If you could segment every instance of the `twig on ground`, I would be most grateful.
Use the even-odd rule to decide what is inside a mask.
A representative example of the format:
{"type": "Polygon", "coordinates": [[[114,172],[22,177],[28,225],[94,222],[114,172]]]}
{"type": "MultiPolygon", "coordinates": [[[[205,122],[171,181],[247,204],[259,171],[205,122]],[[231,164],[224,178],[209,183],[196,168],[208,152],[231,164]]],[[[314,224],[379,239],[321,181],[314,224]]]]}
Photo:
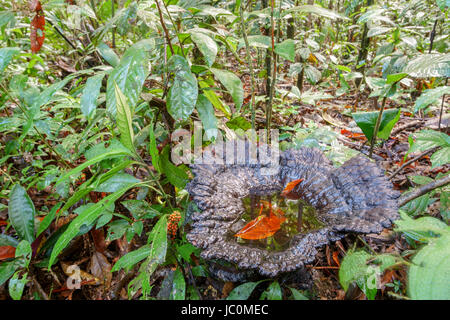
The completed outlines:
{"type": "Polygon", "coordinates": [[[435,151],[439,147],[436,147],[432,148],[423,152],[415,157],[404,163],[393,173],[389,176],[388,180],[390,180],[394,177],[402,170],[407,166],[412,163],[431,153],[435,151]]]}
{"type": "Polygon", "coordinates": [[[401,207],[410,201],[411,201],[437,188],[442,187],[450,183],[450,175],[446,175],[445,177],[441,178],[430,183],[422,186],[414,190],[413,191],[401,196],[398,201],[398,206],[401,207]]]}

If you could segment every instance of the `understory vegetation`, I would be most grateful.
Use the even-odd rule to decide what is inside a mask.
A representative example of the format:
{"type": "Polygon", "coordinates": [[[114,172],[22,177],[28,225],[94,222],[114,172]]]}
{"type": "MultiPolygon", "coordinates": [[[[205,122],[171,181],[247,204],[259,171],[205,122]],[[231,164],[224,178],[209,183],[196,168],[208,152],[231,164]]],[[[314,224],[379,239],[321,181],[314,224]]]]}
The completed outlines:
{"type": "Polygon", "coordinates": [[[175,0],[0,0],[0,300],[99,299],[257,299],[282,300],[333,299],[450,299],[450,199],[449,176],[450,29],[449,0],[276,0],[245,1],[175,0]],[[181,128],[191,132],[195,123],[200,123],[204,134],[203,148],[222,136],[227,141],[244,135],[247,130],[278,129],[280,149],[318,147],[336,167],[360,153],[374,160],[401,194],[399,202],[399,219],[379,234],[349,234],[343,239],[321,247],[314,263],[305,266],[312,278],[309,288],[286,276],[238,283],[219,280],[211,275],[199,249],[186,240],[192,210],[198,210],[185,188],[193,177],[188,165],[174,161],[171,155],[179,144],[173,134],[181,128]]]}

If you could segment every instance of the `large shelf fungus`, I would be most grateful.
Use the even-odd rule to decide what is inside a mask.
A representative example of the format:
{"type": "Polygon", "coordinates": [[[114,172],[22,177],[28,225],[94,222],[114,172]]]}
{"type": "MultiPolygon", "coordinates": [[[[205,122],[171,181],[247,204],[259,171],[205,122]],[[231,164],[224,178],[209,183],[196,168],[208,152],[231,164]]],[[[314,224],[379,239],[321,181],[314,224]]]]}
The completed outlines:
{"type": "MultiPolygon", "coordinates": [[[[397,218],[397,199],[400,194],[392,189],[392,185],[385,177],[383,172],[370,160],[362,156],[352,158],[336,169],[319,149],[305,148],[281,152],[275,164],[269,162],[261,163],[262,149],[258,148],[256,156],[257,161],[251,161],[249,145],[238,140],[225,143],[225,148],[232,155],[245,150],[244,160],[239,163],[225,156],[214,160],[211,152],[203,154],[205,163],[191,165],[194,178],[186,187],[200,211],[191,213],[192,227],[186,238],[194,245],[203,249],[201,256],[207,260],[220,260],[228,262],[236,266],[238,271],[272,277],[282,273],[303,269],[304,265],[313,261],[319,247],[342,238],[347,232],[366,233],[379,232],[397,218]],[[265,212],[267,220],[278,209],[279,232],[268,232],[269,237],[256,240],[241,239],[238,234],[247,231],[243,229],[265,212]],[[269,201],[270,210],[266,207],[269,201]],[[291,226],[298,224],[297,229],[291,226]]],[[[271,149],[264,149],[270,157],[271,149]]]]}

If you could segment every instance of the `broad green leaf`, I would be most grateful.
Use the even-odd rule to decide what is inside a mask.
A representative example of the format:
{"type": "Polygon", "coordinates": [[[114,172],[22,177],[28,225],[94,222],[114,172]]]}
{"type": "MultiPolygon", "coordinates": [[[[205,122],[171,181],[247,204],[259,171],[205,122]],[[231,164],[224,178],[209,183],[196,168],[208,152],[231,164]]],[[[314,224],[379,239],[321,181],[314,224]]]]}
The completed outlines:
{"type": "MultiPolygon", "coordinates": [[[[378,110],[374,112],[362,112],[352,113],[352,116],[356,123],[361,129],[369,141],[371,140],[373,135],[374,129],[379,114],[378,110]]],[[[400,116],[400,109],[387,109],[389,110],[384,110],[381,121],[379,129],[377,136],[385,140],[389,138],[391,132],[393,127],[398,120],[400,116]]]]}
{"type": "Polygon", "coordinates": [[[372,256],[366,252],[362,250],[357,251],[351,251],[347,253],[342,262],[339,271],[339,281],[343,289],[347,291],[350,284],[355,281],[357,282],[363,282],[366,275],[367,267],[367,260],[372,256]]]}
{"type": "Polygon", "coordinates": [[[36,213],[34,205],[32,201],[23,187],[16,183],[11,190],[8,208],[8,214],[12,225],[16,231],[20,238],[26,240],[31,243],[35,240],[34,218],[36,213]]]}
{"type": "Polygon", "coordinates": [[[445,133],[433,130],[425,129],[413,134],[416,138],[408,153],[419,151],[424,151],[430,149],[434,147],[450,147],[450,137],[445,133]]]}
{"type": "Polygon", "coordinates": [[[71,176],[81,172],[83,169],[89,166],[99,162],[105,159],[125,155],[132,156],[132,155],[129,150],[123,147],[120,148],[116,147],[115,148],[111,146],[110,148],[106,149],[108,151],[95,157],[87,161],[75,168],[68,172],[58,179],[55,186],[58,185],[65,180],[71,176]]]}
{"type": "Polygon", "coordinates": [[[24,267],[27,268],[30,262],[32,255],[32,251],[31,244],[26,240],[22,240],[17,246],[15,252],[15,258],[23,258],[24,260],[24,267]]]}
{"type": "Polygon", "coordinates": [[[28,273],[26,273],[21,277],[23,278],[19,278],[19,271],[17,271],[10,280],[8,286],[9,294],[13,300],[20,300],[22,296],[26,283],[28,282],[27,277],[28,273]]]}
{"type": "Polygon", "coordinates": [[[113,241],[118,239],[122,237],[130,226],[129,222],[124,219],[119,219],[111,222],[108,226],[108,233],[106,239],[108,241],[113,241]]]}
{"type": "Polygon", "coordinates": [[[450,86],[441,86],[443,87],[439,87],[432,89],[428,89],[423,92],[416,100],[414,108],[414,112],[416,112],[421,109],[428,107],[430,105],[435,104],[440,101],[442,96],[446,94],[450,94],[450,86]]]}
{"type": "Polygon", "coordinates": [[[10,26],[14,26],[15,22],[15,13],[11,11],[6,11],[6,10],[0,12],[0,28],[6,25],[10,24],[10,26]]]}
{"type": "Polygon", "coordinates": [[[450,163],[450,147],[445,147],[437,151],[432,155],[430,159],[432,163],[432,165],[431,169],[433,169],[440,166],[445,165],[450,163]]]}
{"type": "Polygon", "coordinates": [[[304,70],[307,80],[312,84],[314,84],[318,82],[321,78],[321,72],[314,67],[309,65],[307,65],[304,70]]]}
{"type": "Polygon", "coordinates": [[[11,246],[15,247],[18,245],[19,241],[16,239],[10,236],[4,234],[0,234],[0,246],[11,246]]]}
{"type": "Polygon", "coordinates": [[[170,72],[174,74],[174,80],[172,85],[169,90],[167,100],[167,109],[170,115],[176,120],[187,120],[193,111],[194,110],[198,95],[198,89],[197,80],[190,70],[189,65],[185,58],[175,55],[170,58],[168,64],[168,68],[170,72]]]}
{"type": "Polygon", "coordinates": [[[242,105],[244,92],[243,89],[243,85],[240,79],[234,74],[228,71],[214,68],[210,68],[216,78],[221,82],[231,95],[235,104],[237,110],[239,111],[242,105]]]}
{"type": "Polygon", "coordinates": [[[109,193],[115,192],[127,186],[141,182],[140,180],[131,175],[127,173],[116,173],[116,174],[107,180],[103,182],[96,187],[94,191],[99,192],[111,192],[109,193]]]}
{"type": "Polygon", "coordinates": [[[393,83],[398,82],[407,76],[409,75],[406,73],[398,73],[396,74],[391,74],[387,75],[386,83],[388,84],[392,84],[393,83]]]}
{"type": "Polygon", "coordinates": [[[241,129],[245,131],[251,129],[251,124],[245,117],[239,116],[237,117],[236,117],[226,123],[227,127],[234,130],[241,129]]]}
{"type": "Polygon", "coordinates": [[[14,260],[6,262],[0,262],[0,286],[4,284],[16,271],[16,270],[22,266],[20,264],[17,258],[14,260]]]}
{"type": "Polygon", "coordinates": [[[82,226],[87,226],[92,225],[102,212],[124,194],[128,190],[139,185],[139,183],[130,185],[104,198],[98,202],[88,207],[83,211],[70,223],[68,227],[65,231],[58,239],[55,244],[50,257],[48,266],[50,269],[56,259],[58,255],[69,243],[79,233],[82,226]]]}
{"type": "Polygon", "coordinates": [[[291,39],[288,39],[284,41],[275,45],[275,53],[276,53],[280,56],[292,62],[295,62],[295,41],[291,39]]]}
{"type": "Polygon", "coordinates": [[[97,49],[102,57],[113,67],[117,67],[120,62],[120,60],[112,48],[109,47],[106,43],[102,42],[100,42],[100,43],[97,47],[97,49]]]}
{"type": "Polygon", "coordinates": [[[121,135],[120,140],[124,146],[128,148],[131,152],[136,153],[133,142],[134,138],[134,134],[132,124],[132,112],[127,102],[126,98],[116,83],[114,81],[115,88],[116,106],[117,110],[116,117],[116,121],[119,131],[121,135]]]}
{"type": "Polygon", "coordinates": [[[150,247],[150,250],[144,263],[142,263],[139,270],[142,277],[133,282],[135,283],[129,284],[135,287],[139,287],[139,281],[141,286],[148,282],[151,276],[158,266],[164,262],[166,258],[167,246],[168,248],[167,239],[167,215],[163,215],[158,221],[153,228],[149,235],[148,239],[148,243],[150,247]]]}
{"type": "Polygon", "coordinates": [[[335,19],[342,19],[346,20],[350,19],[333,11],[324,8],[317,5],[303,5],[301,6],[295,6],[289,9],[284,11],[282,15],[284,16],[291,13],[296,13],[307,14],[311,13],[316,15],[334,20],[335,19]]]}
{"type": "Polygon", "coordinates": [[[15,47],[6,47],[4,48],[0,48],[0,73],[2,73],[6,67],[10,62],[14,56],[18,54],[20,51],[20,49],[15,47]]]}
{"type": "MultiPolygon", "coordinates": [[[[251,35],[247,37],[247,39],[250,47],[254,47],[267,49],[267,48],[271,47],[271,38],[267,36],[261,35],[251,35]]],[[[244,39],[240,39],[237,49],[239,50],[245,46],[245,42],[244,39]]]]}
{"type": "Polygon", "coordinates": [[[130,200],[122,201],[121,203],[124,207],[128,209],[132,215],[136,220],[143,219],[150,219],[160,215],[162,214],[151,206],[150,205],[150,204],[144,200],[138,200],[132,199],[130,200]]]}
{"type": "Polygon", "coordinates": [[[148,257],[151,251],[151,250],[149,245],[145,245],[135,250],[128,253],[120,258],[115,264],[111,270],[111,272],[119,271],[121,269],[126,269],[126,270],[148,257]]]}
{"type": "Polygon", "coordinates": [[[149,73],[148,55],[147,50],[137,43],[126,51],[120,62],[109,75],[107,83],[107,90],[106,94],[107,110],[113,117],[116,115],[117,107],[116,97],[115,90],[115,82],[127,99],[128,105],[132,108],[135,106],[141,93],[142,87],[149,73]]]}
{"type": "Polygon", "coordinates": [[[236,287],[232,290],[227,298],[227,300],[247,300],[251,294],[258,284],[265,280],[260,280],[262,281],[254,282],[247,282],[236,287]]]}
{"type": "Polygon", "coordinates": [[[404,69],[403,72],[408,73],[410,76],[419,78],[438,77],[450,77],[450,53],[445,54],[435,53],[430,54],[423,54],[414,59],[410,61],[404,69]]]}
{"type": "Polygon", "coordinates": [[[231,113],[230,108],[226,105],[222,103],[222,102],[216,94],[209,86],[205,81],[199,81],[199,85],[203,90],[203,94],[212,104],[215,108],[221,111],[225,114],[227,118],[231,118],[231,113]]]}
{"type": "Polygon", "coordinates": [[[217,123],[217,119],[215,116],[214,109],[210,101],[202,94],[200,94],[197,101],[196,108],[198,112],[205,131],[206,138],[209,140],[216,138],[218,131],[217,123]]]}
{"type": "MultiPolygon", "coordinates": [[[[426,233],[431,232],[438,235],[444,235],[450,233],[450,228],[447,224],[440,220],[432,217],[422,217],[417,219],[413,219],[406,214],[400,211],[401,219],[395,221],[396,226],[395,231],[400,232],[406,232],[410,233],[412,232],[417,233],[421,233],[425,235],[426,233]]],[[[428,238],[432,236],[427,236],[428,238]]]]}
{"type": "Polygon", "coordinates": [[[260,300],[282,300],[282,293],[281,288],[278,282],[279,281],[273,281],[269,286],[263,293],[260,298],[260,300]]]}
{"type": "Polygon", "coordinates": [[[106,74],[102,73],[91,77],[86,81],[85,87],[82,94],[80,103],[81,105],[81,110],[84,115],[89,119],[93,118],[95,110],[97,106],[97,99],[100,93],[100,89],[102,84],[102,81],[105,75],[106,74]]]}
{"type": "Polygon", "coordinates": [[[197,33],[191,33],[191,38],[198,48],[203,55],[206,61],[208,66],[210,66],[214,63],[217,53],[218,50],[216,42],[210,37],[207,35],[203,33],[195,32],[197,33]]]}
{"type": "Polygon", "coordinates": [[[169,155],[170,147],[166,146],[163,150],[160,157],[160,167],[164,173],[171,184],[180,189],[183,189],[186,185],[188,181],[188,176],[186,172],[181,168],[174,165],[169,159],[169,155]]]}
{"type": "Polygon", "coordinates": [[[411,298],[417,300],[450,300],[450,262],[450,233],[448,232],[438,238],[432,239],[429,244],[419,250],[412,260],[412,264],[408,273],[408,293],[411,298]]]}
{"type": "Polygon", "coordinates": [[[172,288],[171,292],[170,293],[170,299],[173,300],[183,300],[185,299],[186,289],[186,285],[185,280],[183,274],[180,270],[180,268],[177,268],[174,273],[172,288]]]}

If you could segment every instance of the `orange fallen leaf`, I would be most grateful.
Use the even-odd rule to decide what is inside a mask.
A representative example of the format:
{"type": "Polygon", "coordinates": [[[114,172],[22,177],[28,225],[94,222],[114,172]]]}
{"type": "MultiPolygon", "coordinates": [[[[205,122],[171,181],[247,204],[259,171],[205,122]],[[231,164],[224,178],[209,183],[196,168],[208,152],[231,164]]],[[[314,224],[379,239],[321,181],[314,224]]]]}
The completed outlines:
{"type": "Polygon", "coordinates": [[[234,235],[243,239],[252,240],[257,240],[266,238],[274,234],[281,228],[281,224],[287,219],[282,215],[279,217],[273,213],[270,202],[269,205],[269,216],[264,215],[262,214],[265,204],[262,202],[260,211],[258,217],[252,220],[241,230],[234,235]]]}
{"type": "Polygon", "coordinates": [[[305,179],[296,179],[298,180],[294,180],[288,183],[285,188],[281,193],[281,196],[290,198],[288,196],[291,191],[301,182],[305,179]]]}
{"type": "Polygon", "coordinates": [[[15,252],[16,248],[11,246],[0,246],[0,260],[8,259],[10,258],[14,258],[15,256],[15,252]]]}

